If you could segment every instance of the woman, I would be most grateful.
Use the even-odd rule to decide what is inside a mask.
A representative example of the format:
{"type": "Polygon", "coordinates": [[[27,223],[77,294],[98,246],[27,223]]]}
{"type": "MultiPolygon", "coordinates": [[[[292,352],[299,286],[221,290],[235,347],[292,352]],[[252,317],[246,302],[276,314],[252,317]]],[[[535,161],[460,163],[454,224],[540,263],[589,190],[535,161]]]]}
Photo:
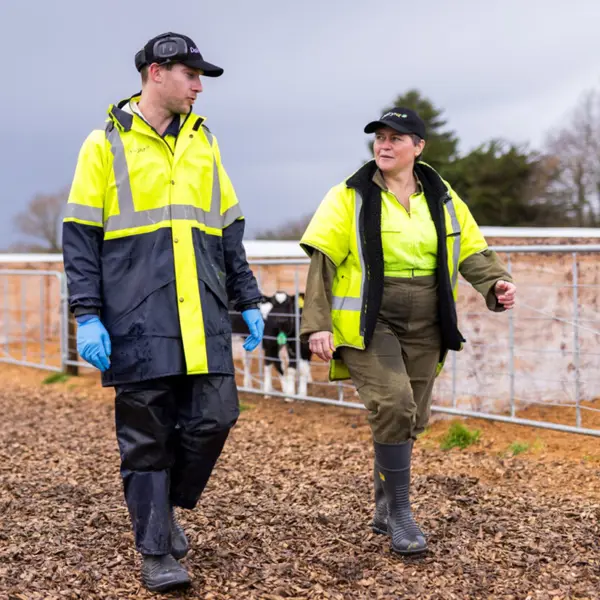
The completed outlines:
{"type": "Polygon", "coordinates": [[[414,442],[429,420],[433,384],[449,350],[461,350],[464,340],[458,328],[455,304],[459,272],[486,300],[489,309],[497,312],[514,307],[516,289],[509,274],[488,246],[466,205],[432,167],[419,160],[425,146],[426,130],[423,120],[411,109],[397,107],[365,127],[365,133],[375,133],[374,158],[345,181],[329,190],[303,235],[301,245],[311,258],[300,335],[308,339],[311,351],[330,364],[330,381],[351,378],[368,412],[375,448],[375,516],[371,527],[378,533],[389,533],[393,550],[401,554],[417,554],[428,550],[425,536],[413,519],[409,500],[411,455],[414,442]]]}

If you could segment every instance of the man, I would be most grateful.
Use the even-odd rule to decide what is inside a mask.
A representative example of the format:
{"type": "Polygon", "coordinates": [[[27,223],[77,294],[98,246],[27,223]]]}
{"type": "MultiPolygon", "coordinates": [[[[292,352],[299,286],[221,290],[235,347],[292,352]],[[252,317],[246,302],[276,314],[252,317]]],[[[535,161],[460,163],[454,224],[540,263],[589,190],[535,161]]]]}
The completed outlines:
{"type": "Polygon", "coordinates": [[[241,311],[250,333],[243,347],[252,351],[261,342],[264,325],[257,303],[261,297],[243,248],[244,221],[234,189],[222,164],[217,140],[191,108],[202,89],[200,76],[219,77],[224,70],[205,61],[191,38],[169,32],[151,39],[135,56],[135,65],[142,78],[142,92],[111,106],[105,128],[91,132],[81,148],[63,226],[63,252],[69,292],[69,305],[78,323],[77,343],[80,356],[102,371],[102,385],[116,388],[115,417],[125,498],[132,522],[137,550],[142,554],[142,581],[150,591],[165,591],[190,583],[189,575],[177,560],[185,556],[190,545],[175,517],[174,507],[195,508],[239,413],[232,354],[228,299],[241,311]]]}

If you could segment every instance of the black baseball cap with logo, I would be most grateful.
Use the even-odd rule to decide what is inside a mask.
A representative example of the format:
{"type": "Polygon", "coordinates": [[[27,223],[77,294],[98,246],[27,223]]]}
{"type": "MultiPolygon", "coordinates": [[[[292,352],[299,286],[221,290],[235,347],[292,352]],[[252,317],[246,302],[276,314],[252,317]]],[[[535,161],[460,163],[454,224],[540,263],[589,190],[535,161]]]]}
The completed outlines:
{"type": "Polygon", "coordinates": [[[373,133],[378,129],[382,127],[389,127],[401,133],[408,134],[414,134],[424,140],[426,139],[426,127],[424,122],[415,111],[402,107],[395,107],[389,111],[385,112],[379,120],[370,122],[364,129],[364,133],[373,133]]]}
{"type": "Polygon", "coordinates": [[[175,63],[181,63],[191,68],[202,70],[205,76],[218,77],[223,74],[223,69],[205,61],[196,44],[187,36],[171,32],[167,32],[153,38],[146,43],[143,49],[137,52],[135,56],[135,65],[138,72],[144,67],[154,63],[160,64],[175,63]]]}

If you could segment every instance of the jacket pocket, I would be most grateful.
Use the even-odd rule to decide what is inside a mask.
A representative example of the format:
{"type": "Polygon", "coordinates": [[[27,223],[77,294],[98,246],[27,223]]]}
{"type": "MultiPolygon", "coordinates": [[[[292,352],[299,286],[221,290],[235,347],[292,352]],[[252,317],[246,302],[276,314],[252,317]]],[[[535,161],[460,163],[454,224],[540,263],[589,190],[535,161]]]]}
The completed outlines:
{"type": "Polygon", "coordinates": [[[232,333],[232,328],[227,303],[222,294],[217,293],[210,284],[202,279],[198,279],[200,295],[206,337],[232,333]]]}

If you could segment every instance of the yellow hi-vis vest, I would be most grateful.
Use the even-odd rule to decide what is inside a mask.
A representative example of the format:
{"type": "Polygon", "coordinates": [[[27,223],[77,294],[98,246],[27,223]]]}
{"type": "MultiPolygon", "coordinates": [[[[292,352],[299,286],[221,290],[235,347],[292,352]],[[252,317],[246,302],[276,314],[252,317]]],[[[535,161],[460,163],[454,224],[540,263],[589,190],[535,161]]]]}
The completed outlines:
{"type": "MultiPolygon", "coordinates": [[[[366,185],[376,186],[371,180],[375,167],[372,160],[364,166],[352,177],[330,189],[318,208],[300,241],[301,246],[308,255],[315,249],[325,254],[337,266],[332,293],[332,317],[334,344],[337,348],[345,346],[363,350],[371,339],[365,339],[368,334],[368,318],[369,306],[367,290],[373,276],[369,271],[378,265],[369,262],[364,221],[366,185]],[[362,177],[362,185],[354,182],[362,177]]],[[[473,254],[486,250],[487,244],[467,206],[452,189],[448,183],[444,181],[427,165],[419,163],[418,168],[434,174],[443,184],[446,196],[442,198],[445,224],[447,266],[452,303],[456,300],[458,291],[458,275],[461,262],[473,254]]],[[[340,359],[330,361],[330,379],[345,379],[350,376],[340,359]]],[[[447,348],[443,348],[438,373],[442,367],[447,348]]],[[[449,349],[461,350],[461,344],[449,349]]],[[[382,189],[377,188],[380,202],[382,189]]],[[[381,264],[381,279],[383,276],[383,268],[381,264]]]]}

